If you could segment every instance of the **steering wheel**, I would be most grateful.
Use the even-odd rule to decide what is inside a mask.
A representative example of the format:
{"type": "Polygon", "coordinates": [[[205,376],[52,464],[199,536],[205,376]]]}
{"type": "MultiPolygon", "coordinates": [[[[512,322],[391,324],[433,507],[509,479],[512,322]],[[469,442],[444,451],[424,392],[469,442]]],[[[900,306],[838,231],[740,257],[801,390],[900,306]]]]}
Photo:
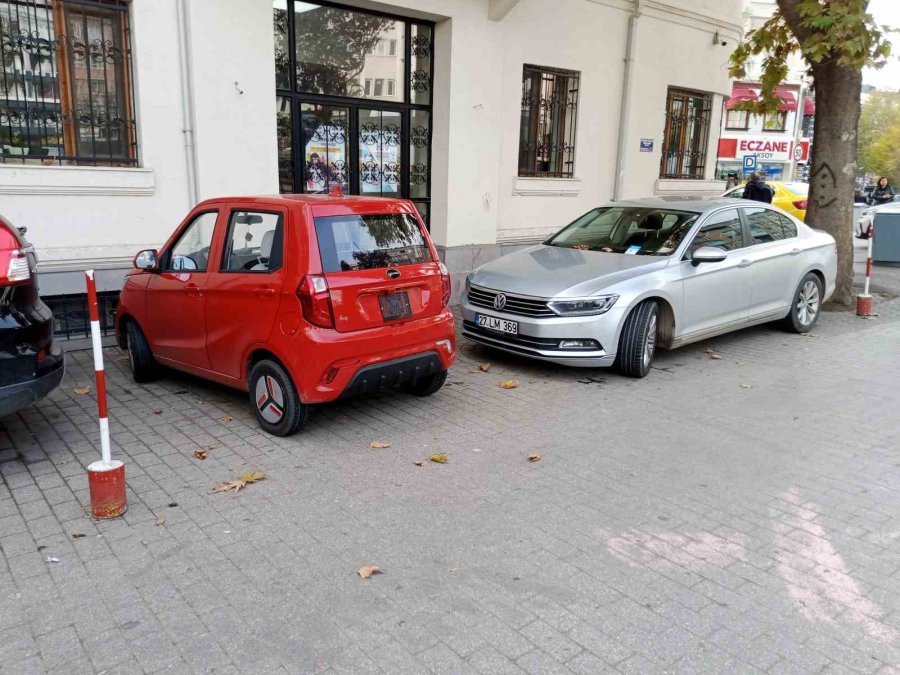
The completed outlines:
{"type": "Polygon", "coordinates": [[[270,259],[263,257],[259,257],[248,261],[242,266],[242,271],[250,271],[254,267],[259,264],[267,264],[270,259]]]}

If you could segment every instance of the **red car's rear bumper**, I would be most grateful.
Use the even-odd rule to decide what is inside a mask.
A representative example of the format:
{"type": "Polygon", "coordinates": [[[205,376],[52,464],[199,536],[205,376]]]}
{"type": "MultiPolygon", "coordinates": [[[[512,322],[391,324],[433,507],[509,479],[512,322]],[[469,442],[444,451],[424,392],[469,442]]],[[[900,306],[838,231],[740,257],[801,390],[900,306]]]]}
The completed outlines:
{"type": "Polygon", "coordinates": [[[334,400],[345,394],[360,393],[384,386],[407,383],[436,371],[448,369],[456,358],[456,341],[453,314],[446,308],[438,315],[431,318],[347,333],[307,326],[304,330],[290,338],[280,336],[278,347],[305,403],[320,403],[334,400]]]}

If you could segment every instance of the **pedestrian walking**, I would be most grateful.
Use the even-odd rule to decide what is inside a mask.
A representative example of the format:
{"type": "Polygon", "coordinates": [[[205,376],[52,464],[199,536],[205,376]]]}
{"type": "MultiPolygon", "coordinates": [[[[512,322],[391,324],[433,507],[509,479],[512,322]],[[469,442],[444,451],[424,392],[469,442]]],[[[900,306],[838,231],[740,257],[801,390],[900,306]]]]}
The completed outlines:
{"type": "Polygon", "coordinates": [[[871,205],[878,205],[893,202],[895,194],[887,176],[882,176],[879,180],[875,188],[871,193],[870,202],[871,205]]]}
{"type": "Polygon", "coordinates": [[[745,186],[743,198],[766,203],[771,203],[773,198],[773,191],[771,187],[762,180],[756,172],[750,174],[749,179],[745,186]]]}

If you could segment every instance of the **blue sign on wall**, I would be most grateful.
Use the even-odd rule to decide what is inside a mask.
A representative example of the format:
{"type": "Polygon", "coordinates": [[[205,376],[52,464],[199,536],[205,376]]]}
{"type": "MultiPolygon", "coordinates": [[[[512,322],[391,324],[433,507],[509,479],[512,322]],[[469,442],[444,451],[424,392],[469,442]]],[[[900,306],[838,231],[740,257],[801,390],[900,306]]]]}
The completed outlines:
{"type": "Polygon", "coordinates": [[[754,172],[757,170],[757,156],[754,154],[750,155],[745,155],[743,158],[743,173],[746,174],[754,172]]]}
{"type": "Polygon", "coordinates": [[[640,152],[653,152],[654,140],[650,138],[640,138],[640,152]]]}

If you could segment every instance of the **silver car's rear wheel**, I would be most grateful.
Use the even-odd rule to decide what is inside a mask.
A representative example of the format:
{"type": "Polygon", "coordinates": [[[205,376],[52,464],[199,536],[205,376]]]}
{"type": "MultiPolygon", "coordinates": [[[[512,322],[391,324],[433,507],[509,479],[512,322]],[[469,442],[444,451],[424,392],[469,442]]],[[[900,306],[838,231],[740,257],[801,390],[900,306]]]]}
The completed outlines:
{"type": "Polygon", "coordinates": [[[808,273],[800,282],[795,293],[789,314],[785,318],[783,322],[784,327],[793,332],[805,333],[812,329],[818,319],[821,309],[823,294],[822,280],[815,273],[808,273]]]}

